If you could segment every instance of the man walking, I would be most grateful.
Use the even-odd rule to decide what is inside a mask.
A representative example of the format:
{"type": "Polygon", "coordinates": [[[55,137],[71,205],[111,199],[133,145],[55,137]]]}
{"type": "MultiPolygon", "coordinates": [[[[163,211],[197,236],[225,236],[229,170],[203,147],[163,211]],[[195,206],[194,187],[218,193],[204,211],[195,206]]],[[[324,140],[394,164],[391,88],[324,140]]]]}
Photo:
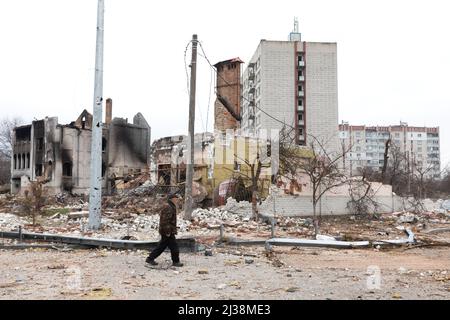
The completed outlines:
{"type": "Polygon", "coordinates": [[[160,215],[160,219],[159,232],[161,236],[161,239],[158,245],[150,254],[145,262],[153,266],[158,264],[155,260],[158,256],[162,254],[167,247],[169,247],[173,264],[171,265],[178,267],[182,267],[184,264],[180,263],[179,254],[179,249],[175,237],[177,233],[177,218],[176,209],[180,199],[179,198],[176,193],[170,193],[167,199],[167,205],[161,211],[160,215]]]}

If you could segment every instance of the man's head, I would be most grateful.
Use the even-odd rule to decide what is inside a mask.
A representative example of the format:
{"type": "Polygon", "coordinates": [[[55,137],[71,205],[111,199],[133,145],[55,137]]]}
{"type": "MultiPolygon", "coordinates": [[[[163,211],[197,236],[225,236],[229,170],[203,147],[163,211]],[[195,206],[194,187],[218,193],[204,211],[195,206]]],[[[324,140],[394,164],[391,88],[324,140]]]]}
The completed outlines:
{"type": "Polygon", "coordinates": [[[179,194],[174,192],[175,193],[170,193],[167,198],[167,200],[172,202],[173,203],[178,207],[180,202],[180,198],[181,198],[179,194]]]}

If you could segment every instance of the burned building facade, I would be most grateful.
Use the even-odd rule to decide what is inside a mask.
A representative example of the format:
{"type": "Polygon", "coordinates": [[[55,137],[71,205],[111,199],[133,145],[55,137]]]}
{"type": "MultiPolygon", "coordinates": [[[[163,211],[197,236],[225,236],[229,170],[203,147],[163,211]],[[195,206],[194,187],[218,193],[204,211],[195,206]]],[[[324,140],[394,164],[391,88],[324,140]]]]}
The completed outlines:
{"type": "MultiPolygon", "coordinates": [[[[47,117],[42,120],[33,121],[30,125],[15,128],[13,132],[13,157],[11,163],[11,192],[15,194],[23,192],[31,181],[44,180],[44,188],[48,194],[55,194],[66,191],[76,194],[89,194],[90,178],[90,159],[92,124],[92,115],[85,109],[75,121],[67,125],[58,124],[58,117],[47,117]]],[[[151,129],[144,117],[139,112],[134,118],[132,123],[128,123],[127,119],[119,118],[112,119],[112,99],[106,99],[106,118],[103,124],[102,151],[102,165],[103,187],[106,192],[114,191],[117,181],[123,181],[124,177],[148,171],[149,164],[151,129]]]]}

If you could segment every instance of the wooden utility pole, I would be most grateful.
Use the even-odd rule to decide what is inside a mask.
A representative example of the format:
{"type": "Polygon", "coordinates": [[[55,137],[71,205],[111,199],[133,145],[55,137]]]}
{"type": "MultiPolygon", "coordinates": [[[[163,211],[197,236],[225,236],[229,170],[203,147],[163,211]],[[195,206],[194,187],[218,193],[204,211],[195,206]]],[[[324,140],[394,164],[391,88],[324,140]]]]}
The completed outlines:
{"type": "Polygon", "coordinates": [[[90,184],[89,205],[89,229],[99,229],[101,224],[101,211],[102,179],[102,126],[103,78],[103,51],[104,29],[104,0],[98,0],[97,21],[96,49],[95,68],[95,80],[92,129],[91,142],[90,184]]]}
{"type": "Polygon", "coordinates": [[[187,148],[186,182],[185,189],[185,199],[184,218],[189,221],[192,217],[193,206],[192,189],[194,169],[194,135],[195,113],[195,105],[196,83],[197,47],[198,42],[196,33],[194,34],[192,40],[192,48],[191,71],[190,90],[189,113],[188,137],[187,148]]]}

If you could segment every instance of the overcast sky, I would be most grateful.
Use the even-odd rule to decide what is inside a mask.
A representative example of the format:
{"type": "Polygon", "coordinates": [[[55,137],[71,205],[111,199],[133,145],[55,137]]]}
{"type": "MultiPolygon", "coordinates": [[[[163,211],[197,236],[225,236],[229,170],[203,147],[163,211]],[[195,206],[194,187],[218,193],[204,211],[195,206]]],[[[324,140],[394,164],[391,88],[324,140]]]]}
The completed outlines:
{"type": "MultiPolygon", "coordinates": [[[[416,126],[439,126],[441,131],[441,159],[443,164],[450,161],[450,37],[449,0],[407,1],[393,0],[360,1],[304,1],[300,0],[254,1],[185,1],[105,0],[104,98],[113,98],[113,116],[132,119],[135,113],[142,112],[152,127],[152,138],[187,133],[188,100],[184,56],[185,48],[193,33],[197,33],[212,63],[238,56],[247,63],[261,39],[274,40],[285,40],[293,27],[293,17],[298,15],[303,41],[338,42],[339,119],[355,124],[378,125],[398,124],[400,120],[416,126]]],[[[0,116],[20,116],[26,121],[47,116],[58,116],[60,124],[72,122],[84,108],[91,112],[93,103],[96,17],[97,0],[0,0],[0,116]]],[[[204,59],[199,56],[196,131],[212,130],[214,91],[211,95],[208,126],[206,120],[208,112],[211,72],[204,59]]]]}

